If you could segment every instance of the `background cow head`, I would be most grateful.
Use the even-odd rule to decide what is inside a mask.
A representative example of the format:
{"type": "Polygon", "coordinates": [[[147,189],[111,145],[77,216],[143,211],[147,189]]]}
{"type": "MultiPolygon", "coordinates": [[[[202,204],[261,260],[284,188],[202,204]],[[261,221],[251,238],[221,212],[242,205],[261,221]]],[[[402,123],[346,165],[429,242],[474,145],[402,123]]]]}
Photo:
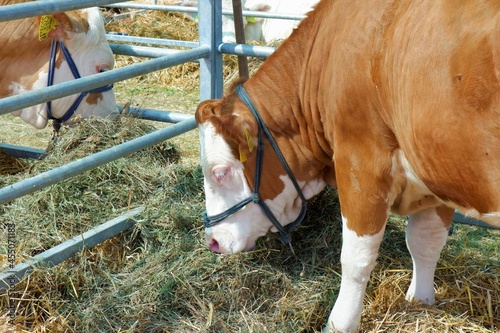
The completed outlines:
{"type": "MultiPolygon", "coordinates": [[[[48,48],[52,40],[59,40],[63,42],[70,53],[81,77],[112,69],[114,65],[114,57],[105,36],[104,22],[98,8],[90,8],[71,12],[53,14],[56,24],[48,34],[46,40],[39,41],[35,38],[31,43],[31,48],[23,52],[23,57],[14,60],[19,69],[18,77],[12,77],[9,81],[10,95],[13,95],[47,86],[48,64],[48,48]],[[24,62],[39,63],[41,67],[36,75],[29,80],[22,73],[24,62]]],[[[112,89],[104,92],[90,93],[84,98],[73,115],[79,115],[85,118],[91,116],[104,117],[117,112],[115,97],[112,89]]],[[[39,104],[12,113],[37,128],[44,128],[48,120],[46,104],[39,104]]],[[[53,85],[75,79],[64,57],[60,53],[56,60],[53,85]]],[[[61,118],[76,99],[77,95],[73,95],[52,101],[52,114],[54,118],[61,118]]],[[[24,44],[18,42],[18,46],[12,45],[12,47],[19,47],[24,44]]],[[[64,123],[70,125],[71,119],[64,123]]]]}

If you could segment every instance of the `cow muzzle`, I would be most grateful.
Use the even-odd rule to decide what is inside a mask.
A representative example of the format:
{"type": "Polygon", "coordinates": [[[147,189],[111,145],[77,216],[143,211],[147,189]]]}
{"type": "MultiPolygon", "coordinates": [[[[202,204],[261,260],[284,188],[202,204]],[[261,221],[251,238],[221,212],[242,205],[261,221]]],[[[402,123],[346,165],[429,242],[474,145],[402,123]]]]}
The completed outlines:
{"type": "Polygon", "coordinates": [[[227,231],[221,230],[215,230],[214,228],[210,228],[205,230],[206,243],[208,248],[214,252],[223,254],[230,253],[246,252],[252,250],[255,246],[255,242],[247,239],[240,239],[236,237],[231,233],[227,231]]]}

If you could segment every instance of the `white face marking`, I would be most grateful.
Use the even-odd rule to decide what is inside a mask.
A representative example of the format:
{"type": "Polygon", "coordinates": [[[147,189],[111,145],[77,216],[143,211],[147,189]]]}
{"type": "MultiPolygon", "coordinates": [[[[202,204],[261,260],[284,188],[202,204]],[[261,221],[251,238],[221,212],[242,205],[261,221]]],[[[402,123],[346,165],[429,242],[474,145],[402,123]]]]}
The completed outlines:
{"type": "MultiPolygon", "coordinates": [[[[99,9],[94,7],[85,9],[88,18],[89,28],[88,33],[71,33],[64,41],[82,77],[97,74],[99,69],[112,69],[114,66],[114,57],[106,38],[103,20],[101,15],[99,9]]],[[[86,97],[83,99],[75,114],[87,118],[91,116],[101,117],[105,117],[117,112],[116,103],[114,92],[111,90],[102,93],[102,99],[96,104],[89,104],[86,97]]],[[[78,95],[75,95],[53,101],[53,113],[55,117],[61,117],[71,105],[78,95]]],[[[68,81],[74,79],[73,75],[66,61],[64,61],[60,68],[56,70],[54,78],[54,84],[68,81]]]]}
{"type": "MultiPolygon", "coordinates": [[[[201,164],[204,176],[204,184],[206,200],[206,207],[208,216],[217,215],[243,200],[249,197],[252,193],[243,174],[243,164],[234,157],[228,145],[221,136],[217,134],[214,127],[209,121],[199,126],[201,148],[200,149],[201,164]]],[[[256,204],[250,203],[240,211],[227,218],[219,224],[206,230],[207,245],[217,252],[228,253],[233,253],[251,249],[254,245],[257,238],[266,234],[270,227],[270,223],[263,215],[260,209],[256,204]]]]}
{"type": "MultiPolygon", "coordinates": [[[[200,151],[202,170],[203,170],[207,212],[208,216],[219,214],[252,195],[252,192],[243,173],[243,164],[233,156],[230,148],[221,136],[217,134],[214,127],[210,122],[199,125],[201,147],[200,151]]],[[[276,232],[276,230],[257,204],[249,203],[243,209],[228,217],[218,224],[206,230],[207,245],[215,251],[224,253],[229,252],[233,253],[252,249],[257,239],[266,234],[269,230],[276,232]]],[[[275,181],[282,181],[285,186],[283,192],[271,200],[266,200],[265,202],[278,220],[285,226],[295,220],[300,213],[301,203],[297,193],[289,177],[283,174],[275,181]]],[[[300,182],[300,186],[304,188],[304,194],[307,199],[316,194],[324,187],[324,181],[317,180],[306,183],[300,182]]]]}
{"type": "Polygon", "coordinates": [[[338,297],[333,308],[328,321],[326,332],[332,332],[336,329],[346,332],[356,332],[361,317],[363,300],[367,284],[369,280],[371,272],[375,266],[379,248],[384,234],[385,226],[379,233],[372,236],[357,236],[356,232],[351,230],[347,226],[347,221],[342,215],[343,227],[343,241],[341,257],[342,269],[342,276],[341,285],[338,297]]]}

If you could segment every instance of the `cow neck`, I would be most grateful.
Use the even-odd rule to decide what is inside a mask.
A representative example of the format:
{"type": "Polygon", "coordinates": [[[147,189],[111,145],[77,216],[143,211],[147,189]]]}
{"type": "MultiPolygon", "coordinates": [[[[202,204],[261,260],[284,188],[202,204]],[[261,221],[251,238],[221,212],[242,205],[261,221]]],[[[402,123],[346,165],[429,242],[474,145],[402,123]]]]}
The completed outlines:
{"type": "Polygon", "coordinates": [[[300,224],[305,216],[307,209],[307,202],[297,181],[292,171],[269,130],[263,121],[257,109],[251,99],[242,85],[240,85],[236,88],[236,92],[241,100],[249,109],[257,122],[258,128],[258,139],[256,163],[253,192],[251,196],[245,199],[221,213],[213,216],[208,216],[206,212],[203,216],[205,227],[209,228],[214,226],[243,208],[251,202],[259,205],[263,212],[277,230],[283,242],[294,252],[291,243],[291,231],[300,224]],[[261,198],[259,194],[260,180],[261,180],[264,149],[264,135],[266,136],[271,146],[278,157],[282,165],[289,177],[302,202],[301,210],[297,218],[290,224],[283,226],[278,220],[267,205],[261,198]]]}
{"type": "Polygon", "coordinates": [[[311,84],[318,85],[319,76],[311,76],[309,70],[311,66],[322,66],[316,63],[310,64],[311,53],[317,49],[315,37],[322,21],[321,13],[311,12],[301,23],[299,29],[294,29],[289,38],[285,40],[275,52],[271,54],[252,77],[245,84],[251,96],[263,96],[255,101],[264,119],[274,133],[286,133],[287,138],[293,136],[298,139],[293,141],[297,144],[303,145],[304,149],[297,153],[304,155],[309,162],[314,161],[314,168],[318,170],[316,175],[311,174],[311,164],[306,167],[302,165],[300,169],[306,171],[305,174],[297,174],[300,180],[314,178],[329,170],[333,170],[332,149],[322,130],[323,123],[319,119],[320,106],[321,100],[311,100],[311,96],[306,89],[311,84]]]}
{"type": "MultiPolygon", "coordinates": [[[[49,67],[48,72],[47,87],[52,86],[54,82],[54,77],[56,66],[56,60],[59,48],[60,48],[63,55],[73,75],[74,79],[79,79],[81,77],[77,67],[69,51],[66,47],[63,41],[53,39],[51,44],[49,60],[49,67]]],[[[68,120],[72,117],[84,98],[86,96],[90,93],[100,93],[108,91],[113,88],[113,83],[105,86],[81,92],[72,104],[60,118],[57,118],[52,115],[52,110],[51,101],[46,102],[47,110],[47,118],[54,121],[53,125],[55,132],[59,131],[62,123],[68,120]]]]}

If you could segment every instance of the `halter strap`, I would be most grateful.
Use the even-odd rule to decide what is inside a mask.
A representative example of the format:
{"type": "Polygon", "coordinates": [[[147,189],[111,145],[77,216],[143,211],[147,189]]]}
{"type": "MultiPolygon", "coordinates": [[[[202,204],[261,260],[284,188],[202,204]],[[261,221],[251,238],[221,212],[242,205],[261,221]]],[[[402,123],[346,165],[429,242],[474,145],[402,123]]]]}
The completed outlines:
{"type": "Polygon", "coordinates": [[[257,122],[258,128],[258,142],[256,164],[256,168],[254,180],[254,187],[252,195],[221,213],[216,215],[210,216],[205,212],[203,216],[204,224],[206,228],[212,227],[238,211],[251,202],[258,204],[261,208],[266,216],[278,231],[281,239],[287,245],[293,250],[291,246],[291,231],[298,226],[305,216],[307,209],[307,202],[295,177],[282,153],[269,130],[265,124],[248,94],[241,84],[236,88],[236,92],[244,104],[249,108],[257,122]],[[263,155],[264,149],[263,134],[266,136],[272,147],[293,184],[302,202],[301,210],[297,218],[290,224],[286,226],[282,226],[281,224],[264,201],[260,199],[259,188],[262,173],[263,155]]]}
{"type": "MultiPolygon", "coordinates": [[[[52,86],[54,82],[55,67],[58,48],[60,47],[64,57],[75,79],[81,78],[79,71],[69,51],[63,42],[58,40],[52,40],[50,51],[47,86],[52,86]]],[[[59,130],[62,123],[70,119],[74,114],[84,97],[90,93],[99,93],[111,90],[113,87],[113,83],[105,86],[82,92],[79,95],[61,118],[55,118],[52,114],[51,101],[46,102],[48,119],[54,120],[54,127],[57,132],[59,130]]]]}

